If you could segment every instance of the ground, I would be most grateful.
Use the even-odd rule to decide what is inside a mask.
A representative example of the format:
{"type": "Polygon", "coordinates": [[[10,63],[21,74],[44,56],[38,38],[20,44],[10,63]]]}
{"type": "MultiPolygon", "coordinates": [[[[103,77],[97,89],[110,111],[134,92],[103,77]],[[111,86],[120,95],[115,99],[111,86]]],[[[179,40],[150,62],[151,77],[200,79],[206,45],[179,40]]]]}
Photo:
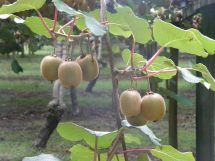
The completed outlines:
{"type": "MultiPolygon", "coordinates": [[[[5,56],[1,56],[0,63],[1,68],[0,75],[0,161],[20,161],[23,157],[37,155],[41,153],[52,153],[63,160],[68,161],[70,156],[69,149],[72,145],[72,143],[61,138],[55,130],[48,143],[47,148],[43,149],[36,149],[33,145],[41,128],[45,123],[48,108],[47,105],[51,98],[52,84],[49,82],[41,78],[39,68],[39,63],[43,56],[48,52],[49,48],[45,48],[33,56],[27,56],[24,58],[17,58],[24,69],[24,73],[17,75],[12,72],[10,68],[10,59],[5,56]]],[[[92,94],[88,94],[84,92],[87,82],[82,83],[78,90],[79,107],[81,108],[82,112],[80,115],[75,117],[67,114],[65,114],[62,121],[71,121],[86,127],[96,130],[112,130],[116,129],[115,118],[115,114],[111,104],[111,81],[109,68],[104,68],[92,94]]],[[[179,85],[179,92],[183,95],[189,97],[193,103],[193,105],[189,107],[180,105],[178,118],[179,140],[179,149],[183,151],[191,151],[195,152],[195,103],[194,92],[195,86],[182,81],[179,85]]],[[[162,139],[162,144],[168,144],[168,110],[167,114],[162,121],[155,123],[150,123],[149,126],[158,137],[162,139]]],[[[136,147],[153,146],[146,136],[139,133],[136,135],[140,135],[140,139],[129,143],[129,147],[136,147]]],[[[69,96],[69,91],[65,90],[65,101],[67,105],[67,111],[71,110],[71,102],[69,96]]],[[[122,80],[120,83],[120,92],[130,86],[130,80],[122,80]]],[[[144,94],[146,90],[146,82],[144,81],[138,83],[138,89],[144,94]]],[[[165,82],[160,85],[164,86],[165,82]]],[[[184,63],[183,59],[181,62],[184,63]]]]}

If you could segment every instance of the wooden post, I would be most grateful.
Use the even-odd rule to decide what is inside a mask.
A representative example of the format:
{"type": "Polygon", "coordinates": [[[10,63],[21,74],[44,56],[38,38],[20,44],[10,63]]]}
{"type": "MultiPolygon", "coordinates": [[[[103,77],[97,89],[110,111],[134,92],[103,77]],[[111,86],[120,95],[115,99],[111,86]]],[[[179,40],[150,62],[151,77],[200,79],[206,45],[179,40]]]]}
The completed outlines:
{"type": "MultiPolygon", "coordinates": [[[[215,93],[211,91],[208,91],[205,87],[200,84],[198,84],[196,90],[196,145],[197,161],[213,161],[215,160],[214,153],[214,136],[215,109],[215,93]]],[[[215,67],[214,63],[215,59],[215,56],[209,56],[207,59],[197,58],[197,62],[200,63],[206,64],[210,72],[215,76],[215,67]]]]}
{"type": "MultiPolygon", "coordinates": [[[[197,161],[214,161],[215,159],[215,141],[214,143],[215,131],[215,92],[210,91],[208,90],[200,84],[198,84],[196,90],[196,145],[197,161]]],[[[215,5],[211,5],[201,10],[203,19],[202,18],[201,32],[206,35],[214,39],[215,39],[215,33],[214,29],[215,25],[214,21],[215,11],[214,9],[215,5]]],[[[202,63],[207,66],[208,69],[215,78],[215,55],[214,55],[206,58],[207,59],[203,58],[197,57],[197,63],[202,63]]]]}
{"type": "MultiPolygon", "coordinates": [[[[169,98],[169,144],[172,146],[176,148],[178,147],[177,126],[177,101],[175,99],[169,98]]],[[[167,82],[167,88],[175,93],[179,92],[178,91],[178,75],[175,76],[167,82]]],[[[175,65],[178,65],[178,55],[179,51],[176,49],[170,48],[170,58],[174,61],[175,65]]]]}

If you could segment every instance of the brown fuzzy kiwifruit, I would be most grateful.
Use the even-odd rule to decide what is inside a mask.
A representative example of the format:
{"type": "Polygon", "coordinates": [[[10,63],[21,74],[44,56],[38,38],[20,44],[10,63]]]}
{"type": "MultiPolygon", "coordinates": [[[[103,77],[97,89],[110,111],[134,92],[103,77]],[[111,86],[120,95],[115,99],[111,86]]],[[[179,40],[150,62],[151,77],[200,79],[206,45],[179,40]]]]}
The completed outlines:
{"type": "Polygon", "coordinates": [[[135,116],[127,117],[126,118],[129,124],[133,125],[134,126],[142,126],[146,124],[147,122],[142,114],[142,113],[139,114],[135,116]]]}
{"type": "Polygon", "coordinates": [[[73,61],[65,61],[67,62],[63,62],[59,67],[58,71],[58,75],[61,85],[66,88],[76,87],[79,86],[82,80],[82,71],[80,66],[77,62],[73,61]]]}
{"type": "Polygon", "coordinates": [[[123,92],[120,96],[120,104],[121,112],[127,117],[138,115],[140,113],[141,101],[141,97],[139,93],[135,90],[127,90],[123,92]]]}
{"type": "Polygon", "coordinates": [[[64,61],[60,58],[55,56],[45,56],[42,60],[40,66],[41,73],[43,77],[44,78],[50,81],[53,81],[58,79],[58,71],[59,65],[64,61]]]}
{"type": "Polygon", "coordinates": [[[158,93],[154,93],[150,92],[150,93],[146,95],[142,98],[141,105],[141,112],[146,120],[149,121],[156,121],[161,120],[164,116],[166,112],[166,106],[164,98],[159,94],[158,93]]]}
{"type": "Polygon", "coordinates": [[[88,81],[90,81],[94,79],[98,76],[99,72],[99,66],[97,60],[89,54],[83,57],[81,56],[76,59],[76,60],[79,64],[82,70],[83,76],[83,80],[88,81]]]}

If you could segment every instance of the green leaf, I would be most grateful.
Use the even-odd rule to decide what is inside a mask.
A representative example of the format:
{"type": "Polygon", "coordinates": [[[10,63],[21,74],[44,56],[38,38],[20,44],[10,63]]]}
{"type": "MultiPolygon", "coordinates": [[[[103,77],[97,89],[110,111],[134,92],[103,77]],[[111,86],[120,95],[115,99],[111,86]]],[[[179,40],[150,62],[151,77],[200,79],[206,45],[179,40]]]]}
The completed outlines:
{"type": "Polygon", "coordinates": [[[11,61],[11,67],[14,73],[19,74],[21,72],[23,72],[23,69],[20,65],[16,59],[13,59],[12,63],[11,61]]]}
{"type": "Polygon", "coordinates": [[[186,106],[192,106],[193,104],[191,100],[186,97],[176,93],[172,91],[165,88],[160,87],[159,90],[159,91],[161,94],[174,99],[180,104],[186,106]]]}
{"type": "Polygon", "coordinates": [[[65,3],[61,0],[52,0],[52,1],[57,9],[58,9],[58,11],[67,13],[68,14],[72,16],[75,16],[81,14],[81,13],[72,8],[65,3]]]}
{"type": "MultiPolygon", "coordinates": [[[[33,16],[31,17],[27,17],[24,23],[28,28],[30,28],[31,31],[41,36],[44,36],[48,38],[51,38],[51,36],[44,26],[39,17],[33,16]]],[[[51,28],[53,25],[54,21],[50,19],[46,18],[44,18],[45,21],[49,28],[51,28]]],[[[57,28],[59,28],[59,24],[57,24],[57,28]]]]}
{"type": "MultiPolygon", "coordinates": [[[[76,145],[75,145],[70,149],[71,155],[71,161],[86,161],[93,160],[94,155],[94,151],[93,151],[90,149],[79,144],[76,145]]],[[[105,153],[101,153],[100,156],[100,161],[106,161],[107,159],[107,154],[105,153]]],[[[119,160],[114,156],[112,160],[113,161],[124,161],[123,156],[119,156],[119,160]]]]}
{"type": "Polygon", "coordinates": [[[178,71],[180,71],[182,75],[183,78],[187,81],[191,83],[202,83],[207,89],[211,89],[211,90],[215,91],[215,80],[208,70],[207,67],[200,63],[195,65],[189,70],[193,70],[201,73],[202,75],[202,77],[198,77],[193,74],[188,70],[184,68],[177,67],[178,71]]]}
{"type": "Polygon", "coordinates": [[[109,27],[109,32],[114,35],[118,36],[122,36],[126,38],[130,37],[132,33],[128,25],[127,26],[127,22],[122,17],[119,13],[111,13],[107,12],[107,19],[109,24],[108,29],[109,27]]]}
{"type": "Polygon", "coordinates": [[[119,131],[107,132],[94,131],[83,127],[73,123],[69,122],[65,123],[60,123],[57,128],[58,133],[65,139],[72,141],[80,141],[84,140],[87,144],[93,148],[94,148],[95,144],[96,136],[98,137],[98,148],[101,149],[107,148],[111,146],[112,142],[115,138],[120,130],[119,131]]]}
{"type": "Polygon", "coordinates": [[[184,30],[175,26],[170,23],[169,23],[156,19],[153,25],[153,34],[155,41],[157,41],[159,45],[163,46],[168,45],[166,46],[175,48],[179,49],[182,52],[188,53],[204,57],[206,57],[209,55],[208,54],[205,50],[201,42],[198,38],[192,31],[188,30],[184,30]]]}
{"type": "Polygon", "coordinates": [[[138,138],[135,134],[131,134],[127,133],[124,135],[126,143],[132,144],[136,144],[141,145],[141,141],[139,137],[138,138]]]}
{"type": "MultiPolygon", "coordinates": [[[[206,66],[200,63],[195,65],[194,64],[193,69],[201,73],[204,80],[210,84],[210,89],[214,91],[215,91],[215,80],[211,74],[210,73],[206,66]]],[[[202,85],[205,85],[205,82],[200,82],[204,84],[202,85]]]]}
{"type": "Polygon", "coordinates": [[[215,54],[215,40],[212,39],[200,33],[198,30],[194,29],[189,29],[189,31],[193,32],[197,38],[201,43],[204,48],[207,52],[207,53],[211,55],[215,54]]]}
{"type": "Polygon", "coordinates": [[[156,149],[152,149],[151,152],[152,155],[160,159],[162,159],[162,161],[195,161],[195,160],[191,152],[185,152],[183,153],[178,151],[172,147],[168,145],[167,145],[160,147],[156,147],[156,149]]]}
{"type": "Polygon", "coordinates": [[[84,16],[86,25],[89,30],[95,35],[98,36],[102,36],[107,32],[105,26],[101,25],[95,18],[88,13],[84,12],[82,12],[83,16],[84,16]]]}
{"type": "MultiPolygon", "coordinates": [[[[139,67],[141,67],[143,63],[147,62],[145,61],[147,60],[143,58],[143,56],[137,53],[134,53],[133,65],[139,67]]],[[[125,49],[124,51],[123,49],[122,56],[123,60],[126,65],[131,65],[131,51],[129,49],[125,49]]]]}
{"type": "Polygon", "coordinates": [[[133,126],[128,123],[127,120],[123,120],[122,122],[122,126],[124,127],[131,128],[135,128],[139,130],[146,135],[147,135],[152,142],[154,144],[159,146],[161,145],[160,143],[161,139],[157,138],[153,132],[147,125],[141,126],[133,126]]]}
{"type": "Polygon", "coordinates": [[[46,1],[47,0],[17,0],[15,3],[7,5],[3,5],[0,9],[0,14],[10,14],[19,12],[28,10],[35,9],[35,10],[39,9],[43,6],[46,1]]]}
{"type": "Polygon", "coordinates": [[[152,161],[148,155],[149,154],[141,154],[137,157],[137,161],[152,161]]]}
{"type": "Polygon", "coordinates": [[[119,7],[116,9],[117,11],[127,24],[132,33],[134,37],[136,42],[143,44],[145,44],[152,39],[150,26],[149,26],[148,22],[144,19],[137,17],[133,12],[131,8],[127,7],[119,7]]]}
{"type": "MultiPolygon", "coordinates": [[[[174,62],[170,59],[167,58],[163,56],[159,56],[152,64],[149,68],[149,69],[150,72],[154,71],[165,70],[171,70],[176,69],[175,66],[174,62]]],[[[176,75],[177,71],[173,72],[163,73],[161,73],[154,76],[155,77],[162,79],[169,79],[176,75]]]]}

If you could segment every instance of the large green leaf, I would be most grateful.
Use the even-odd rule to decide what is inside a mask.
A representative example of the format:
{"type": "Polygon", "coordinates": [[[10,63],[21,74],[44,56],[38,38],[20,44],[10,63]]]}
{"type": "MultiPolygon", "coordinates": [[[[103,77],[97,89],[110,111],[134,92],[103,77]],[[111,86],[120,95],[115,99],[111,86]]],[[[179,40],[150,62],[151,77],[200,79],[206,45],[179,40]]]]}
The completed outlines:
{"type": "Polygon", "coordinates": [[[198,31],[199,30],[193,29],[189,29],[189,31],[192,31],[195,35],[199,41],[200,41],[203,46],[203,47],[207,52],[207,53],[212,55],[215,54],[215,40],[212,39],[206,36],[205,36],[198,31]]]}
{"type": "Polygon", "coordinates": [[[84,16],[86,25],[89,30],[95,35],[98,36],[102,36],[107,32],[105,26],[101,25],[95,18],[88,13],[84,12],[82,12],[83,16],[84,16]]]}
{"type": "Polygon", "coordinates": [[[124,18],[122,18],[122,16],[118,13],[111,13],[107,12],[107,17],[109,25],[108,28],[109,26],[109,32],[114,35],[118,36],[122,36],[126,38],[130,37],[132,33],[124,18]]]}
{"type": "MultiPolygon", "coordinates": [[[[78,145],[74,145],[70,150],[71,154],[71,161],[88,161],[93,160],[94,155],[94,151],[93,151],[90,149],[86,147],[79,144],[76,144],[78,145]]],[[[105,153],[101,153],[100,156],[100,161],[106,161],[107,159],[107,154],[105,153]]],[[[124,161],[124,160],[123,156],[118,156],[118,159],[114,156],[112,160],[113,161],[124,161]]]]}
{"type": "Polygon", "coordinates": [[[166,46],[175,48],[179,49],[182,52],[188,53],[204,57],[207,57],[208,55],[203,46],[203,45],[196,35],[190,30],[184,30],[175,26],[170,23],[169,23],[156,19],[153,25],[153,34],[155,41],[159,42],[157,43],[163,46],[168,45],[166,46]]]}
{"type": "Polygon", "coordinates": [[[107,132],[94,131],[83,127],[73,123],[69,122],[65,123],[60,123],[57,128],[58,133],[64,138],[71,141],[79,141],[83,140],[94,149],[96,137],[98,137],[98,148],[101,149],[107,148],[111,146],[112,142],[117,135],[119,131],[107,132]]]}
{"type": "Polygon", "coordinates": [[[15,3],[7,5],[3,5],[0,9],[0,14],[10,14],[23,11],[28,10],[35,9],[39,9],[43,6],[46,1],[47,0],[17,0],[15,3]]]}
{"type": "MultiPolygon", "coordinates": [[[[33,16],[31,17],[27,17],[24,23],[28,28],[30,28],[31,31],[41,36],[44,36],[48,38],[51,38],[51,35],[50,34],[46,29],[41,21],[39,17],[33,16]]],[[[51,28],[53,25],[54,20],[53,22],[53,20],[46,18],[44,18],[45,21],[49,28],[51,28]]],[[[59,24],[57,24],[57,27],[59,27],[59,24]]]]}
{"type": "Polygon", "coordinates": [[[67,13],[68,14],[72,16],[78,15],[81,14],[81,13],[72,8],[66,4],[61,0],[52,0],[52,1],[57,9],[58,9],[58,11],[67,13]]]}
{"type": "Polygon", "coordinates": [[[178,151],[172,147],[168,145],[167,145],[160,147],[156,147],[156,149],[151,150],[151,154],[156,157],[160,159],[162,159],[162,161],[195,161],[195,160],[191,152],[185,152],[183,153],[178,151]]]}
{"type": "Polygon", "coordinates": [[[132,33],[134,37],[136,42],[143,44],[144,44],[151,40],[152,39],[151,30],[149,25],[147,21],[147,20],[137,17],[133,12],[131,8],[127,7],[118,7],[116,10],[124,20],[128,26],[132,33]]]}
{"type": "Polygon", "coordinates": [[[160,143],[161,139],[157,138],[153,132],[147,125],[141,126],[134,126],[130,124],[129,124],[127,120],[123,120],[122,122],[122,126],[124,127],[131,128],[135,128],[139,130],[144,134],[148,136],[152,143],[159,146],[161,145],[160,143]]]}

